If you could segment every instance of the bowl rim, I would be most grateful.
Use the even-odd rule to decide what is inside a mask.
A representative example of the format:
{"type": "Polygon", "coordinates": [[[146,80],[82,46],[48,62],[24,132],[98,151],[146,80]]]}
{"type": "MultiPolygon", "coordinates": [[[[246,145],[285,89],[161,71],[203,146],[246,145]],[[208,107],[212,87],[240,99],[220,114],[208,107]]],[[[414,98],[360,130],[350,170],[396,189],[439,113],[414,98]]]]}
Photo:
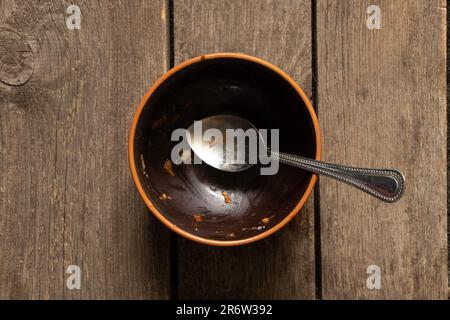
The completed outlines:
{"type": "Polygon", "coordinates": [[[217,53],[205,54],[190,59],[172,68],[156,81],[143,97],[134,116],[129,134],[128,145],[128,149],[129,163],[134,183],[141,197],[146,205],[155,216],[167,227],[176,233],[188,239],[199,243],[216,246],[237,246],[251,243],[265,238],[279,230],[295,217],[304,205],[309,197],[317,181],[317,176],[313,173],[307,187],[297,204],[286,217],[273,227],[255,236],[238,240],[217,240],[201,237],[193,234],[179,227],[167,219],[155,206],[145,192],[141,184],[137,171],[134,154],[134,144],[136,128],[145,105],[156,90],[164,81],[182,69],[192,64],[209,59],[226,58],[238,59],[250,61],[261,65],[273,71],[278,74],[290,84],[300,96],[305,104],[313,124],[316,140],[316,160],[320,160],[322,151],[321,136],[317,115],[309,99],[299,85],[287,74],[279,68],[272,64],[260,58],[241,53],[223,52],[217,53]]]}

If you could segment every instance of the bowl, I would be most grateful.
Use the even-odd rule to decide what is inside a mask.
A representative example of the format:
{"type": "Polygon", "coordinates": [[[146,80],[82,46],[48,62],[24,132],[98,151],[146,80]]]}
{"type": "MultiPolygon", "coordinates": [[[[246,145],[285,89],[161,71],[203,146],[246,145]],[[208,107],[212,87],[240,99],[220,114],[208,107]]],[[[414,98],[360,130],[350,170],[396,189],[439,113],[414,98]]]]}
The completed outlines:
{"type": "Polygon", "coordinates": [[[154,84],[141,101],[133,120],[129,138],[129,159],[132,176],[140,196],[155,217],[172,230],[185,238],[205,244],[220,246],[231,246],[247,244],[267,237],[286,225],[300,210],[310,195],[316,181],[316,176],[308,172],[281,164],[276,175],[260,175],[260,168],[256,165],[243,172],[224,172],[204,164],[184,164],[176,165],[171,162],[171,150],[178,142],[171,139],[173,130],[180,128],[186,129],[195,121],[214,115],[235,115],[247,119],[259,129],[280,129],[279,147],[281,151],[321,160],[320,130],[315,112],[303,90],[284,72],[275,66],[259,58],[237,53],[217,53],[203,55],[185,62],[171,69],[154,84]]]}

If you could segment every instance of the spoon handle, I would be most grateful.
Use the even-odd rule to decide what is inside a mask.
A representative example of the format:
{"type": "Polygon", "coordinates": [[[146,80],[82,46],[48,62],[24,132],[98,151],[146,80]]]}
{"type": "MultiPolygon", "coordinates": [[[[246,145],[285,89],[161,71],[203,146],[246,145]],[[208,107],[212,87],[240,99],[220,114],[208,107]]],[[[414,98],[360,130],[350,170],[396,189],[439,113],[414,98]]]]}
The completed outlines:
{"type": "Polygon", "coordinates": [[[396,170],[386,169],[379,169],[357,168],[327,163],[294,155],[283,153],[278,153],[271,151],[272,155],[278,157],[280,162],[286,164],[300,168],[314,173],[318,175],[322,175],[330,177],[355,187],[373,196],[386,202],[395,202],[402,196],[405,186],[405,179],[402,173],[396,170]]]}

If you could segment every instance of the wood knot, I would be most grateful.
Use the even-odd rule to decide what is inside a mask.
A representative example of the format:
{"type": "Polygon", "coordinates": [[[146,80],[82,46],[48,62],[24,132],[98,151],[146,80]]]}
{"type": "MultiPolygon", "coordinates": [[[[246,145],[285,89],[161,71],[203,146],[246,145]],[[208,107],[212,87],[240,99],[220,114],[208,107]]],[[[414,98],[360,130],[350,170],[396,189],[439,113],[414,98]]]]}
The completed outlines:
{"type": "Polygon", "coordinates": [[[33,72],[33,54],[30,46],[26,40],[16,33],[11,31],[0,31],[0,80],[6,84],[14,86],[19,86],[25,84],[30,78],[33,72]]]}

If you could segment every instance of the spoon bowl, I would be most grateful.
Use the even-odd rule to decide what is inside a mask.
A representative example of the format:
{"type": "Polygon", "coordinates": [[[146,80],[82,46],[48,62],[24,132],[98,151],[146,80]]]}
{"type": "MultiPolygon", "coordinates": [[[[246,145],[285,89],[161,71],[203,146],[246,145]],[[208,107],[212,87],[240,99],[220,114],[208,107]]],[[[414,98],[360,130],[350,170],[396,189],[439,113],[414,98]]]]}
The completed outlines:
{"type": "Polygon", "coordinates": [[[211,166],[218,169],[229,172],[238,172],[246,170],[257,163],[250,163],[250,159],[257,149],[251,148],[249,141],[245,141],[245,133],[252,132],[255,138],[253,142],[265,148],[263,140],[255,126],[248,121],[240,117],[229,115],[221,115],[217,116],[210,116],[198,122],[206,133],[214,130],[215,135],[211,135],[208,139],[204,139],[203,132],[196,132],[194,123],[187,130],[187,140],[191,148],[200,159],[211,166]],[[238,149],[238,144],[232,139],[228,139],[227,130],[233,130],[235,129],[242,129],[237,134],[232,136],[233,138],[237,137],[243,140],[242,150],[238,149]]]}

